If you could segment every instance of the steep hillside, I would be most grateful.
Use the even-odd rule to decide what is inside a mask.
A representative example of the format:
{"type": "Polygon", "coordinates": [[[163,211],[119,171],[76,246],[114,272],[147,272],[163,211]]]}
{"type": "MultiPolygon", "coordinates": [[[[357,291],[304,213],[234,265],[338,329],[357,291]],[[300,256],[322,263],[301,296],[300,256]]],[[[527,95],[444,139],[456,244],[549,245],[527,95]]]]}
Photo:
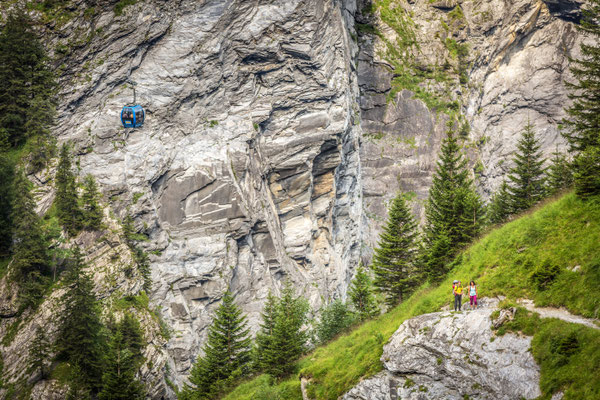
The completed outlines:
{"type": "MultiPolygon", "coordinates": [[[[478,284],[481,297],[507,296],[503,306],[509,308],[521,298],[533,298],[537,305],[564,307],[571,312],[597,318],[600,310],[600,205],[583,203],[570,193],[558,200],[549,202],[533,212],[492,231],[459,255],[452,270],[445,281],[436,287],[424,286],[398,307],[342,336],[328,345],[317,349],[298,363],[298,375],[271,387],[267,378],[262,376],[237,388],[226,399],[267,399],[278,393],[284,398],[301,399],[300,376],[311,381],[307,392],[315,399],[336,399],[348,391],[361,380],[382,370],[381,358],[384,345],[404,321],[416,316],[437,311],[451,303],[451,280],[460,279],[465,282],[473,278],[478,284]],[[547,264],[559,267],[542,291],[531,277],[534,272],[548,271],[547,264]]],[[[547,399],[552,393],[563,390],[566,398],[596,399],[600,388],[591,384],[599,371],[600,330],[553,320],[548,323],[541,324],[521,309],[514,325],[509,325],[508,330],[523,331],[529,336],[533,336],[533,356],[540,368],[541,392],[547,399]],[[575,357],[558,360],[549,345],[572,331],[578,336],[581,344],[575,357]]],[[[437,357],[428,357],[421,359],[423,363],[434,362],[437,357]]],[[[425,324],[416,330],[427,331],[425,324]]]]}

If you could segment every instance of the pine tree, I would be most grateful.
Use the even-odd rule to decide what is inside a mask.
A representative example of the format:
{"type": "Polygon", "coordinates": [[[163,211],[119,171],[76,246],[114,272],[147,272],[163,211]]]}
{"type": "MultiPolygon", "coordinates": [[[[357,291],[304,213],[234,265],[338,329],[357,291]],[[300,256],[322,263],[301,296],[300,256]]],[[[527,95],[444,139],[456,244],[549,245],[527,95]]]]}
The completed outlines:
{"type": "Polygon", "coordinates": [[[371,283],[371,279],[365,269],[361,265],[357,270],[348,292],[354,308],[358,314],[358,318],[362,321],[370,318],[378,314],[379,310],[372,292],[371,283]]]}
{"type": "Polygon", "coordinates": [[[510,171],[508,178],[512,182],[508,189],[511,196],[511,203],[512,211],[516,213],[528,209],[546,196],[545,185],[545,170],[543,166],[545,161],[539,151],[541,146],[535,136],[534,126],[528,121],[522,133],[522,135],[517,145],[517,152],[513,158],[514,166],[510,171]]]}
{"type": "Polygon", "coordinates": [[[207,341],[204,346],[204,356],[198,358],[192,369],[189,380],[191,384],[185,388],[184,393],[188,398],[203,399],[213,398],[230,381],[246,373],[250,363],[250,351],[251,343],[247,326],[247,321],[240,308],[234,304],[234,298],[228,290],[223,297],[222,303],[217,310],[213,322],[209,328],[207,341]]]}
{"type": "Polygon", "coordinates": [[[278,299],[270,292],[269,292],[261,314],[262,320],[259,331],[257,332],[255,341],[256,347],[254,354],[255,355],[254,360],[255,367],[261,370],[267,370],[270,361],[265,358],[265,350],[272,348],[272,342],[278,309],[278,299]]]}
{"type": "Polygon", "coordinates": [[[469,177],[465,159],[461,153],[457,138],[454,131],[452,121],[448,125],[447,135],[442,144],[441,152],[433,179],[426,208],[426,217],[423,260],[429,279],[433,281],[439,280],[447,271],[447,265],[450,259],[460,248],[468,243],[479,233],[484,215],[483,205],[473,186],[473,182],[469,177]]]}
{"type": "Polygon", "coordinates": [[[117,326],[112,338],[109,350],[107,364],[103,377],[103,385],[98,397],[102,400],[130,400],[144,399],[146,395],[143,385],[135,378],[136,372],[143,361],[143,357],[141,351],[143,347],[143,337],[137,319],[129,313],[126,313],[122,320],[117,326]]]}
{"type": "Polygon", "coordinates": [[[573,175],[568,161],[565,155],[557,150],[552,153],[551,165],[548,169],[547,180],[547,189],[551,195],[563,189],[570,187],[573,183],[573,175]]]}
{"type": "Polygon", "coordinates": [[[76,246],[73,251],[74,257],[73,263],[65,278],[66,292],[60,300],[64,308],[59,320],[59,333],[57,341],[58,358],[67,361],[79,370],[84,384],[90,389],[95,390],[100,388],[102,377],[103,355],[105,347],[102,333],[103,327],[100,320],[100,311],[98,302],[93,292],[93,283],[89,275],[84,271],[85,265],[80,249],[76,246]]]}
{"type": "Polygon", "coordinates": [[[100,196],[96,182],[92,175],[87,175],[84,180],[84,184],[82,197],[83,207],[83,225],[86,230],[99,230],[102,225],[103,212],[98,202],[100,196]]]}
{"type": "Polygon", "coordinates": [[[13,223],[13,248],[12,279],[20,285],[19,296],[22,308],[36,305],[42,298],[51,271],[47,245],[43,233],[40,219],[35,210],[35,202],[31,192],[31,184],[21,169],[15,175],[12,219],[13,223]]]}
{"type": "Polygon", "coordinates": [[[55,202],[57,210],[58,219],[70,235],[75,235],[81,228],[82,222],[81,209],[79,209],[77,188],[75,176],[72,170],[71,159],[68,145],[64,143],[61,149],[59,162],[56,174],[56,195],[55,202]]]}
{"type": "Polygon", "coordinates": [[[11,247],[13,231],[12,211],[14,192],[13,182],[15,173],[13,164],[9,158],[2,154],[0,149],[0,181],[3,184],[0,184],[0,257],[8,255],[11,247]]]}
{"type": "Polygon", "coordinates": [[[295,296],[294,291],[290,284],[286,284],[278,301],[272,331],[273,332],[268,341],[268,346],[258,349],[262,352],[263,366],[265,372],[277,377],[283,377],[293,372],[296,360],[304,353],[308,337],[306,333],[302,328],[306,320],[306,316],[308,311],[308,305],[305,299],[295,296]]]}
{"type": "Polygon", "coordinates": [[[40,370],[41,378],[44,379],[47,377],[47,367],[50,360],[50,344],[43,328],[38,326],[29,351],[28,360],[31,370],[36,371],[40,370]]]}
{"type": "Polygon", "coordinates": [[[582,59],[571,59],[572,64],[571,71],[578,82],[567,84],[571,91],[570,98],[574,101],[572,106],[567,109],[568,118],[563,121],[566,128],[563,133],[570,146],[570,151],[573,155],[574,184],[576,193],[583,198],[600,194],[600,0],[589,0],[584,8],[581,24],[577,25],[577,29],[590,39],[589,44],[581,44],[582,59]]]}
{"type": "Polygon", "coordinates": [[[495,224],[501,223],[507,220],[508,217],[512,214],[511,210],[512,205],[510,193],[508,191],[508,185],[504,179],[498,191],[492,196],[488,210],[487,214],[490,223],[495,224]]]}
{"type": "Polygon", "coordinates": [[[9,14],[0,34],[0,128],[6,129],[11,146],[18,146],[31,137],[49,137],[49,128],[53,123],[55,113],[54,96],[56,85],[47,55],[39,39],[32,28],[32,22],[25,11],[21,8],[17,8],[9,14]]]}
{"type": "Polygon", "coordinates": [[[372,267],[375,275],[374,284],[380,292],[384,293],[386,297],[386,304],[391,307],[399,303],[413,290],[417,271],[417,254],[418,238],[417,225],[401,193],[394,198],[390,207],[388,219],[379,240],[378,246],[375,250],[372,267]]]}

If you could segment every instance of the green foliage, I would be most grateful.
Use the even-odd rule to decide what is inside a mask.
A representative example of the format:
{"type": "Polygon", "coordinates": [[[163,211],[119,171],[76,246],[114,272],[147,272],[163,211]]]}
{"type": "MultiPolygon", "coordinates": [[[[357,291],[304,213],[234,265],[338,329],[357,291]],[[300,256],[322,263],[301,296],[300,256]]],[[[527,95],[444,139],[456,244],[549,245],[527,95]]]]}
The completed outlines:
{"type": "Polygon", "coordinates": [[[537,288],[539,290],[545,290],[555,279],[559,274],[561,272],[559,267],[548,260],[546,260],[533,271],[530,277],[531,280],[537,288]]]}
{"type": "Polygon", "coordinates": [[[50,64],[45,51],[38,37],[32,28],[32,21],[24,10],[17,7],[9,14],[0,34],[0,128],[7,133],[9,144],[14,147],[24,144],[27,139],[35,137],[48,138],[50,133],[49,128],[53,123],[55,114],[53,97],[56,86],[50,64]]]}
{"type": "MultiPolygon", "coordinates": [[[[532,297],[538,306],[564,306],[573,312],[593,318],[600,306],[600,299],[597,295],[600,283],[600,205],[579,200],[572,193],[532,214],[523,216],[493,231],[466,250],[451,272],[437,287],[431,287],[428,283],[394,309],[361,325],[346,335],[315,349],[312,353],[298,362],[299,375],[313,380],[310,386],[311,398],[335,400],[363,379],[380,371],[382,347],[403,321],[414,316],[436,311],[453,300],[449,292],[453,279],[477,281],[480,297],[503,295],[513,298],[532,297]],[[558,265],[581,266],[581,271],[573,272],[562,269],[552,285],[544,291],[537,291],[529,279],[533,266],[527,260],[551,259],[558,265]],[[535,240],[529,235],[535,231],[535,240]]],[[[545,356],[536,354],[536,358],[542,367],[542,390],[545,397],[554,388],[564,385],[572,398],[596,399],[585,382],[591,382],[598,373],[600,351],[598,345],[578,336],[579,348],[584,349],[581,358],[571,358],[569,374],[560,375],[567,370],[554,371],[545,367],[545,356]],[[586,373],[577,375],[573,373],[579,366],[586,373]]],[[[233,390],[225,400],[248,399],[261,388],[268,388],[268,377],[261,376],[233,390]]],[[[288,385],[299,389],[298,374],[272,384],[275,392],[288,385]]],[[[543,333],[552,334],[552,326],[544,327],[534,336],[533,349],[535,355],[537,336],[541,345],[550,341],[543,333]]],[[[593,330],[580,327],[589,333],[593,330]]],[[[555,324],[566,324],[560,320],[555,324]]]]}
{"type": "Polygon", "coordinates": [[[102,222],[103,214],[102,209],[98,203],[100,196],[96,182],[92,175],[88,175],[84,178],[82,200],[83,205],[82,209],[83,215],[83,228],[89,230],[99,230],[102,226],[102,222]]]}
{"type": "Polygon", "coordinates": [[[103,327],[100,320],[100,308],[97,300],[93,292],[93,283],[88,273],[84,271],[85,265],[80,249],[76,246],[73,251],[74,260],[64,279],[67,290],[61,298],[61,302],[64,308],[59,317],[59,332],[56,343],[58,354],[58,359],[66,361],[76,368],[78,378],[75,383],[81,386],[82,390],[90,390],[94,391],[100,388],[102,379],[103,356],[106,346],[102,336],[103,327]]]}
{"type": "Polygon", "coordinates": [[[568,83],[571,92],[570,97],[573,101],[573,105],[566,109],[569,118],[563,121],[566,128],[563,132],[563,136],[568,140],[573,157],[574,178],[576,193],[583,198],[600,194],[600,51],[600,0],[590,0],[584,8],[583,17],[580,24],[576,26],[579,31],[589,38],[581,47],[581,59],[571,59],[571,72],[576,79],[576,83],[568,83]]]}
{"type": "Polygon", "coordinates": [[[39,304],[49,281],[48,277],[51,271],[47,244],[41,226],[41,221],[35,210],[36,205],[31,192],[31,184],[21,169],[16,174],[14,184],[13,213],[12,217],[13,223],[13,257],[11,273],[12,280],[19,284],[19,298],[22,309],[39,304]]]}
{"type": "Polygon", "coordinates": [[[144,285],[143,287],[146,292],[150,291],[152,283],[151,276],[149,256],[143,249],[136,245],[136,241],[143,241],[148,240],[147,235],[139,234],[135,230],[133,217],[131,215],[127,215],[122,222],[123,235],[125,240],[130,249],[131,249],[134,261],[144,280],[144,285]]]}
{"type": "Polygon", "coordinates": [[[321,318],[317,326],[316,331],[319,343],[325,343],[329,341],[339,334],[350,328],[356,319],[355,315],[350,311],[347,305],[338,299],[320,310],[321,318]]]}
{"type": "Polygon", "coordinates": [[[411,212],[406,204],[403,196],[400,192],[393,200],[389,212],[388,220],[382,231],[377,247],[374,252],[372,268],[375,275],[374,285],[386,296],[386,304],[391,307],[400,302],[414,290],[416,278],[419,273],[417,266],[417,258],[418,240],[417,225],[411,212]]]}
{"type": "Polygon", "coordinates": [[[425,264],[428,278],[434,281],[441,279],[447,272],[450,259],[456,254],[459,249],[470,242],[479,233],[484,215],[484,211],[482,203],[474,188],[466,167],[467,162],[460,150],[451,120],[448,125],[447,135],[443,142],[440,154],[426,206],[426,218],[423,260],[425,264]]]}
{"type": "Polygon", "coordinates": [[[77,186],[75,176],[72,170],[71,158],[68,144],[64,143],[60,152],[60,158],[55,179],[56,193],[55,202],[59,221],[71,236],[75,236],[82,227],[82,211],[79,206],[79,198],[77,190],[77,186]]]}
{"type": "Polygon", "coordinates": [[[112,337],[109,349],[107,363],[102,380],[102,389],[97,397],[102,400],[130,400],[144,399],[146,395],[144,387],[135,377],[137,371],[143,360],[142,351],[144,344],[143,335],[138,321],[132,314],[126,313],[121,321],[116,327],[112,337]]]}
{"type": "Polygon", "coordinates": [[[257,337],[257,351],[260,356],[258,362],[259,367],[265,372],[277,377],[282,377],[293,372],[296,360],[304,353],[307,340],[307,334],[302,328],[306,321],[306,315],[308,311],[308,305],[305,299],[295,296],[293,288],[288,283],[277,300],[269,294],[263,313],[263,323],[257,337]]]}
{"type": "Polygon", "coordinates": [[[371,279],[366,270],[361,265],[357,270],[354,278],[351,283],[348,293],[359,320],[362,321],[373,317],[379,313],[379,309],[377,305],[376,301],[372,292],[372,286],[371,279]]]}
{"type": "Polygon", "coordinates": [[[573,172],[565,155],[557,150],[552,154],[551,164],[547,172],[547,187],[550,194],[554,194],[573,185],[573,172]]]}
{"type": "Polygon", "coordinates": [[[248,372],[250,361],[250,349],[251,343],[247,326],[247,320],[239,307],[235,305],[233,295],[228,291],[224,294],[222,302],[208,331],[208,339],[203,348],[204,356],[198,358],[193,366],[190,376],[190,385],[186,385],[181,396],[186,399],[209,399],[214,397],[236,379],[248,372]]]}
{"type": "Polygon", "coordinates": [[[505,221],[512,213],[512,204],[510,194],[508,191],[508,186],[505,179],[501,185],[498,191],[492,196],[487,212],[487,216],[490,223],[495,224],[501,223],[505,221]]]}
{"type": "Polygon", "coordinates": [[[8,255],[11,247],[13,231],[12,210],[14,191],[13,183],[15,171],[13,162],[6,156],[5,156],[0,149],[0,182],[3,182],[0,186],[0,256],[4,256],[8,255]]]}
{"type": "Polygon", "coordinates": [[[123,14],[124,9],[128,6],[136,4],[137,0],[120,0],[114,7],[114,12],[116,16],[119,16],[123,14]]]}
{"type": "Polygon", "coordinates": [[[48,369],[47,369],[50,356],[50,349],[51,351],[50,343],[43,328],[38,326],[33,340],[29,348],[28,361],[30,371],[39,371],[43,380],[47,377],[48,369]]]}
{"type": "Polygon", "coordinates": [[[529,208],[541,200],[546,195],[544,169],[543,165],[545,161],[542,157],[540,150],[540,145],[535,135],[534,126],[528,121],[522,133],[522,135],[517,145],[517,152],[513,158],[514,166],[510,171],[509,179],[511,183],[508,188],[509,193],[511,194],[512,212],[519,212],[529,208]]]}

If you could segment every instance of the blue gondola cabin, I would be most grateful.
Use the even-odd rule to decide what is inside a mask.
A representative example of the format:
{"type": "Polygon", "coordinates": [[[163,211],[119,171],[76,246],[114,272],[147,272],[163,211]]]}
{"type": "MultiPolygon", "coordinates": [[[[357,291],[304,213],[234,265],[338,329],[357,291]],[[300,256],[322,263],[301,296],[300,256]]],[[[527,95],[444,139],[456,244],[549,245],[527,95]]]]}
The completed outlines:
{"type": "Polygon", "coordinates": [[[143,126],[144,121],[145,117],[145,113],[141,105],[135,105],[133,106],[124,106],[121,112],[121,121],[124,128],[138,128],[143,126]]]}

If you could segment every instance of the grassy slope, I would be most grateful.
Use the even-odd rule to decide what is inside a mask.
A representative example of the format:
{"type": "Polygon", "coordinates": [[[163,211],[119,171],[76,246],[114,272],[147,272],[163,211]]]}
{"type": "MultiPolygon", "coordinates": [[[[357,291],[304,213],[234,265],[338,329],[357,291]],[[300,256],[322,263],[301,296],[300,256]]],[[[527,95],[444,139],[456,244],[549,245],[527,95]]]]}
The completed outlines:
{"type": "MultiPolygon", "coordinates": [[[[600,204],[584,204],[571,193],[558,200],[544,205],[534,212],[492,231],[458,256],[453,270],[441,285],[433,288],[425,285],[400,306],[381,316],[358,327],[351,332],[316,350],[298,362],[298,374],[274,385],[270,377],[260,376],[237,387],[225,399],[301,399],[298,375],[313,379],[308,391],[314,399],[336,399],[363,378],[381,370],[380,357],[383,345],[404,320],[420,314],[436,311],[451,301],[451,281],[460,278],[463,282],[473,279],[478,283],[480,297],[502,295],[512,298],[526,297],[534,299],[537,305],[565,306],[573,312],[587,316],[596,316],[600,310],[600,204]],[[560,267],[560,273],[546,291],[537,291],[528,276],[547,260],[560,267]],[[567,269],[577,265],[581,268],[577,273],[567,269]]],[[[585,383],[597,381],[595,377],[600,376],[600,332],[555,320],[536,325],[533,352],[542,369],[541,387],[547,399],[548,394],[561,388],[565,390],[565,398],[590,399],[600,398],[600,388],[585,383]],[[559,335],[570,330],[576,330],[581,338],[579,342],[583,350],[567,359],[563,357],[556,361],[551,344],[553,335],[559,335]]]]}

